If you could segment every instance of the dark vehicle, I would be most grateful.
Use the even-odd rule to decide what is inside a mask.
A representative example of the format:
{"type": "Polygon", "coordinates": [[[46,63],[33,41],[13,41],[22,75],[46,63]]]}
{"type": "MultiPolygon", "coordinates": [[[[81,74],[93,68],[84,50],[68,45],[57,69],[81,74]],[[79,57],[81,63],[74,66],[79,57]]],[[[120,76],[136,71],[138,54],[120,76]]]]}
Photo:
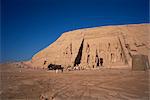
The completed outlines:
{"type": "Polygon", "coordinates": [[[49,70],[61,70],[63,73],[63,69],[65,68],[61,67],[61,65],[49,64],[48,67],[49,70]]]}

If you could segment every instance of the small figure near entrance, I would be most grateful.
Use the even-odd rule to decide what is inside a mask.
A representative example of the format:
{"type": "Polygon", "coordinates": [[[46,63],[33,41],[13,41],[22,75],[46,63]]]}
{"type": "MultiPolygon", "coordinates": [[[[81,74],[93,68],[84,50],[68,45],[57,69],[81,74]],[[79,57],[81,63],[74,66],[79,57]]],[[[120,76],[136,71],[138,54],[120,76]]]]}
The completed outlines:
{"type": "Polygon", "coordinates": [[[99,58],[97,54],[95,59],[96,67],[99,67],[99,58]]]}
{"type": "Polygon", "coordinates": [[[102,67],[103,65],[103,58],[100,58],[100,63],[102,67]]]}
{"type": "Polygon", "coordinates": [[[48,62],[46,60],[45,59],[43,66],[44,65],[48,62]]]}
{"type": "Polygon", "coordinates": [[[45,60],[43,64],[43,70],[45,65],[46,65],[47,61],[45,60]]]}
{"type": "Polygon", "coordinates": [[[121,52],[120,54],[120,60],[122,63],[123,60],[123,56],[121,52]]]}

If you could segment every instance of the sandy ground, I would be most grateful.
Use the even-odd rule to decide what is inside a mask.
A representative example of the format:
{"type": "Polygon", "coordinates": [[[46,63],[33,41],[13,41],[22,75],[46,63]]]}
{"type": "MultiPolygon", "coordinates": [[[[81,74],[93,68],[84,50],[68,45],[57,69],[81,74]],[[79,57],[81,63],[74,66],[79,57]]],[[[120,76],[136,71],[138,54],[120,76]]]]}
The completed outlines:
{"type": "Polygon", "coordinates": [[[105,69],[95,70],[73,71],[69,71],[71,72],[64,71],[64,73],[56,73],[52,71],[38,70],[29,69],[23,68],[18,68],[15,66],[11,64],[6,64],[4,65],[0,65],[1,78],[0,87],[1,85],[0,92],[0,99],[3,100],[43,100],[56,100],[150,100],[149,95],[149,75],[150,71],[135,71],[119,69],[105,69]]]}

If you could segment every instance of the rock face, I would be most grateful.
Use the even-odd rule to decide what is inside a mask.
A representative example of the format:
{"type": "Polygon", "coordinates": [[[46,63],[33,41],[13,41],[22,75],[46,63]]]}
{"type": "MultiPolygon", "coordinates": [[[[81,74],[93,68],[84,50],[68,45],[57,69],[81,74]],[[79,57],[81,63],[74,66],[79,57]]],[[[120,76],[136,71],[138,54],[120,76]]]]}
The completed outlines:
{"type": "Polygon", "coordinates": [[[81,29],[63,33],[56,41],[46,48],[42,50],[33,56],[31,60],[31,64],[36,67],[42,67],[46,68],[50,64],[60,64],[65,67],[72,66],[80,66],[86,68],[94,68],[98,66],[102,67],[101,66],[101,62],[103,62],[103,67],[115,67],[123,65],[128,65],[130,68],[132,65],[132,56],[135,55],[146,55],[150,60],[150,36],[149,34],[150,24],[130,24],[132,25],[111,26],[107,26],[91,28],[81,29]]]}

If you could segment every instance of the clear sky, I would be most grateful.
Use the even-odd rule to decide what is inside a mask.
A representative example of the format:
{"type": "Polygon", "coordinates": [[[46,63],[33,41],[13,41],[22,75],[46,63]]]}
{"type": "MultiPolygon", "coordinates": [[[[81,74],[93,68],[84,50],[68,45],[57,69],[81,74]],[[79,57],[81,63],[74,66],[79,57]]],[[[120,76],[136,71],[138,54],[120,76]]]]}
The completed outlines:
{"type": "Polygon", "coordinates": [[[53,42],[64,32],[81,28],[101,26],[108,25],[119,25],[126,24],[145,23],[149,23],[149,0],[1,0],[1,46],[1,62],[4,61],[25,60],[29,59],[36,53],[49,45],[53,42]]]}

